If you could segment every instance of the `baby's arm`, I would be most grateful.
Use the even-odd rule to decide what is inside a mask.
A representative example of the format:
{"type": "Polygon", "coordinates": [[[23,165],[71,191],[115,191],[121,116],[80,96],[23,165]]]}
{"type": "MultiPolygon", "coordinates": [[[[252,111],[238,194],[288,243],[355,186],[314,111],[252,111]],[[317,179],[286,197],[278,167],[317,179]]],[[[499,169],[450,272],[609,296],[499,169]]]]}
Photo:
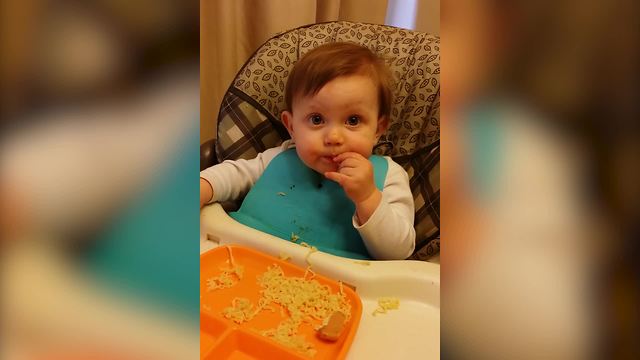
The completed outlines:
{"type": "Polygon", "coordinates": [[[359,224],[356,214],[353,218],[353,225],[358,230],[369,253],[373,257],[380,260],[405,259],[413,253],[415,247],[414,210],[413,196],[410,189],[408,176],[402,167],[393,161],[389,161],[389,167],[381,199],[377,207],[365,223],[359,224]]]}
{"type": "Polygon", "coordinates": [[[201,207],[205,204],[215,201],[224,201],[237,199],[244,195],[255,183],[271,160],[278,154],[288,148],[288,141],[278,147],[269,149],[259,154],[255,158],[248,160],[241,159],[233,161],[228,160],[201,171],[200,176],[200,203],[201,207]]]}

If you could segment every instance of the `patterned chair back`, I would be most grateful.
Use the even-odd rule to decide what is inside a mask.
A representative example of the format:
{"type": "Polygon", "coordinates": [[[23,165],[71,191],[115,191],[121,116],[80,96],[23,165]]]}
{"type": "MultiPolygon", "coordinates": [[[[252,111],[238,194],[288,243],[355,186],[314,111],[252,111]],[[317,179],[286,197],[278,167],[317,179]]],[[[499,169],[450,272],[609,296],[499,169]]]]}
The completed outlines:
{"type": "Polygon", "coordinates": [[[382,25],[338,21],[305,26],[284,32],[269,39],[251,56],[238,73],[223,98],[218,117],[216,155],[219,162],[229,159],[250,158],[267,149],[276,146],[290,136],[279,119],[282,111],[286,109],[284,91],[287,77],[296,61],[308,51],[324,43],[338,41],[353,42],[367,47],[382,57],[390,68],[395,82],[394,97],[389,128],[381,137],[375,149],[377,154],[390,156],[408,172],[415,203],[416,252],[409,258],[425,260],[439,252],[439,196],[440,82],[440,41],[439,36],[382,25]]]}

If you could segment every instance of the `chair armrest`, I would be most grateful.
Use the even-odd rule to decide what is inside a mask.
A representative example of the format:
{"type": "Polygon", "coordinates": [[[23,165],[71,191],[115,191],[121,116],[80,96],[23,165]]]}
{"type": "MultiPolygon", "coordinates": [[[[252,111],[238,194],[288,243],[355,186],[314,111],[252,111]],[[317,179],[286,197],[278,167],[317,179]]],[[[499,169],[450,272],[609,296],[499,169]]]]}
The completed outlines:
{"type": "Polygon", "coordinates": [[[211,139],[201,144],[200,149],[200,171],[201,171],[218,163],[215,149],[216,139],[211,139]]]}

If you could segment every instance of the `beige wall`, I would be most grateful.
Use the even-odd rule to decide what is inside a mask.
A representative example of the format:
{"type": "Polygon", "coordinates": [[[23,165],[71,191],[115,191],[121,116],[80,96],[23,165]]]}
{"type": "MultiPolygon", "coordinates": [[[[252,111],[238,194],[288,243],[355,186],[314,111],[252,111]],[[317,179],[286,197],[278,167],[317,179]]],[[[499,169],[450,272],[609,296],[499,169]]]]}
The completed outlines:
{"type": "MultiPolygon", "coordinates": [[[[374,23],[384,23],[387,7],[390,0],[209,0],[200,0],[200,88],[201,92],[200,115],[200,144],[216,136],[216,120],[221,100],[228,87],[239,69],[253,52],[265,41],[279,32],[307,24],[338,19],[374,23]]],[[[417,0],[416,30],[439,34],[440,0],[417,0]]]]}
{"type": "Polygon", "coordinates": [[[415,30],[429,33],[434,34],[440,34],[440,0],[418,0],[418,6],[416,15],[416,19],[415,30]]]}
{"type": "Polygon", "coordinates": [[[221,99],[239,69],[258,46],[277,33],[292,28],[315,22],[316,16],[316,7],[309,4],[314,1],[301,0],[200,0],[200,55],[201,103],[200,108],[201,116],[200,143],[215,137],[216,131],[215,125],[221,99]],[[286,9],[287,14],[297,14],[293,16],[282,15],[282,9],[286,9]]]}

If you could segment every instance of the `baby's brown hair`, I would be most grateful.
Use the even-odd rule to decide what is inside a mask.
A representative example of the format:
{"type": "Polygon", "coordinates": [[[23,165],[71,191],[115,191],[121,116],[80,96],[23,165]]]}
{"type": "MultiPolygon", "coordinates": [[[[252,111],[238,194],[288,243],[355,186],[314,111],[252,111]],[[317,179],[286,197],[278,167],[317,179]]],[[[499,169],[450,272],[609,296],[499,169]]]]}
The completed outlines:
{"type": "Polygon", "coordinates": [[[368,76],[378,86],[378,118],[384,116],[388,119],[390,118],[392,99],[392,79],[391,72],[382,59],[367,48],[353,43],[343,42],[331,42],[317,47],[309,51],[296,63],[287,80],[285,95],[286,106],[289,111],[293,111],[293,102],[297,97],[315,95],[325,84],[338,77],[358,74],[368,76]]]}

